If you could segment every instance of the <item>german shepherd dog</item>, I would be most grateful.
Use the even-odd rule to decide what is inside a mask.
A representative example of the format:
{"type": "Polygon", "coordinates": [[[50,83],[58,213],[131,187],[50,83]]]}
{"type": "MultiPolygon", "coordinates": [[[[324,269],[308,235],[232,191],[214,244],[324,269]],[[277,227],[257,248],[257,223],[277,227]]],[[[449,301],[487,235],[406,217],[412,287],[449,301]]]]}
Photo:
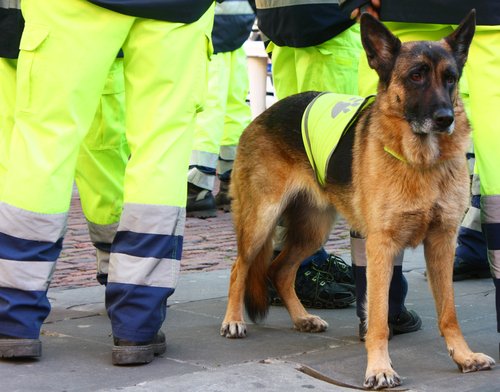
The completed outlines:
{"type": "Polygon", "coordinates": [[[393,268],[393,260],[403,249],[423,243],[429,282],[437,310],[439,329],[445,340],[449,354],[463,372],[489,369],[496,364],[490,356],[470,351],[457,322],[452,283],[452,271],[457,231],[469,200],[469,182],[465,156],[470,140],[470,129],[458,92],[457,86],[475,30],[475,13],[474,9],[453,33],[437,42],[421,41],[402,43],[384,25],[369,15],[361,16],[361,38],[369,64],[379,75],[378,93],[374,102],[361,113],[353,130],[342,137],[328,167],[325,186],[319,184],[307,156],[301,134],[301,121],[305,108],[319,93],[309,91],[280,100],[255,119],[242,134],[232,176],[231,189],[233,217],[237,236],[238,254],[231,272],[228,305],[220,333],[229,339],[246,337],[246,327],[243,315],[244,302],[250,318],[255,321],[266,316],[269,306],[267,283],[269,278],[283,300],[296,330],[307,332],[322,332],[329,326],[324,320],[308,313],[297,298],[294,288],[295,276],[300,263],[324,244],[328,237],[337,213],[341,214],[354,230],[366,237],[367,274],[367,332],[366,336],[367,364],[364,386],[377,389],[401,385],[401,379],[392,367],[388,349],[388,294],[393,268]],[[287,230],[283,250],[271,263],[274,228],[282,217],[287,230]]]}

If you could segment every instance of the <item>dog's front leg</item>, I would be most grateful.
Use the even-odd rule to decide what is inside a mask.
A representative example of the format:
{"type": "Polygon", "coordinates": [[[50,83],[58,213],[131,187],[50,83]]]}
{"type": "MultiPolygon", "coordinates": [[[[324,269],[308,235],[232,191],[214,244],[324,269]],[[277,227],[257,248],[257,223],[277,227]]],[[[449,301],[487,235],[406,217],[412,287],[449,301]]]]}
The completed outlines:
{"type": "Polygon", "coordinates": [[[243,309],[245,286],[246,279],[248,272],[248,264],[244,262],[239,254],[232,268],[231,272],[228,299],[228,303],[225,316],[220,331],[221,336],[232,338],[242,338],[246,337],[246,324],[243,315],[243,309]]]}
{"type": "Polygon", "coordinates": [[[456,363],[461,371],[466,372],[489,369],[495,365],[495,361],[490,357],[481,353],[475,353],[471,351],[464,338],[458,323],[455,308],[452,279],[455,242],[456,236],[454,230],[448,230],[440,227],[431,231],[424,243],[424,249],[426,261],[428,280],[434,297],[437,313],[440,332],[444,336],[449,354],[456,363]]]}
{"type": "Polygon", "coordinates": [[[366,243],[367,267],[367,331],[365,344],[368,358],[364,384],[365,387],[377,389],[394,387],[401,384],[401,380],[392,367],[388,349],[389,329],[388,325],[389,297],[389,290],[393,269],[393,260],[400,250],[389,240],[390,236],[382,233],[378,235],[368,235],[366,243]]]}

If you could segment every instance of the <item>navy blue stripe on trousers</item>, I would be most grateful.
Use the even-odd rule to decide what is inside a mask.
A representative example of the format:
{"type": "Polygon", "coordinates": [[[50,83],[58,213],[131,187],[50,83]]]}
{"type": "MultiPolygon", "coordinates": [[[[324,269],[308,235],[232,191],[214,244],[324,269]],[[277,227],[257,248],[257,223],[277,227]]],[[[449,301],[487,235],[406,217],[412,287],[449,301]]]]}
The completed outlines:
{"type": "Polygon", "coordinates": [[[62,245],[63,239],[61,238],[56,242],[37,241],[18,238],[4,233],[0,233],[0,259],[4,259],[22,261],[56,261],[62,249],[62,245]]]}
{"type": "Polygon", "coordinates": [[[51,306],[46,295],[46,291],[27,291],[2,287],[0,291],[0,334],[18,338],[31,339],[38,339],[41,327],[44,321],[50,312],[51,306]]]}
{"type": "Polygon", "coordinates": [[[118,338],[125,339],[136,342],[146,342],[151,341],[165,320],[167,308],[166,303],[169,296],[173,294],[174,288],[153,287],[109,282],[106,287],[106,305],[107,311],[112,323],[113,336],[118,338]]]}
{"type": "Polygon", "coordinates": [[[63,239],[61,238],[53,242],[22,239],[0,232],[0,334],[19,338],[38,339],[43,321],[48,316],[51,307],[46,295],[48,287],[56,261],[61,251],[63,239]]]}
{"type": "Polygon", "coordinates": [[[176,259],[180,260],[182,252],[182,237],[173,235],[152,234],[138,233],[127,231],[118,231],[113,242],[111,249],[111,253],[122,253],[133,256],[142,257],[150,257],[176,259]]]}
{"type": "Polygon", "coordinates": [[[178,274],[182,252],[183,236],[179,235],[138,233],[130,231],[118,231],[111,248],[110,271],[108,283],[106,287],[106,306],[111,322],[114,336],[136,342],[146,342],[152,340],[166,318],[167,298],[174,293],[175,287],[168,287],[171,275],[178,274]],[[120,271],[120,268],[127,268],[129,272],[125,271],[120,271]],[[130,270],[134,271],[134,275],[130,277],[130,270]]]}
{"type": "Polygon", "coordinates": [[[500,223],[483,223],[482,226],[483,231],[485,235],[487,242],[487,246],[489,250],[500,250],[500,223]]]}

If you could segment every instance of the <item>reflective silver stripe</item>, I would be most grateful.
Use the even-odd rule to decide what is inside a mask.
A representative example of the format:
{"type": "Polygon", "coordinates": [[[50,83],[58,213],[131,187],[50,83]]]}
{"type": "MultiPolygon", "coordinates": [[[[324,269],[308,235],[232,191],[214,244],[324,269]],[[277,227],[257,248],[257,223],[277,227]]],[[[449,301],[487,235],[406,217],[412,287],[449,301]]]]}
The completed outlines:
{"type": "Polygon", "coordinates": [[[461,224],[461,226],[472,230],[480,232],[482,232],[480,218],[481,220],[481,213],[480,209],[470,206],[461,224]]]}
{"type": "MultiPolygon", "coordinates": [[[[350,236],[351,252],[351,258],[352,264],[358,266],[363,267],[367,267],[366,248],[366,238],[358,238],[350,236]]],[[[393,266],[400,266],[403,264],[404,250],[398,255],[397,255],[393,262],[393,266]]]]}
{"type": "Polygon", "coordinates": [[[223,174],[231,170],[232,170],[234,162],[233,160],[228,161],[226,160],[219,160],[217,170],[219,174],[223,174]]]}
{"type": "Polygon", "coordinates": [[[37,261],[33,262],[27,261],[16,261],[0,259],[0,287],[13,288],[28,291],[43,291],[47,290],[55,269],[55,262],[41,262],[37,261]]]}
{"type": "Polygon", "coordinates": [[[110,258],[108,282],[120,283],[158,287],[162,287],[175,288],[177,284],[180,270],[180,261],[171,259],[145,258],[138,257],[117,253],[112,253],[110,258]]]}
{"type": "Polygon", "coordinates": [[[210,190],[210,191],[214,189],[215,181],[215,175],[209,175],[200,171],[195,167],[190,169],[188,173],[188,182],[193,184],[204,189],[210,190]]]}
{"type": "Polygon", "coordinates": [[[366,249],[365,247],[366,241],[364,238],[360,238],[350,237],[351,254],[351,258],[352,264],[358,266],[362,267],[366,267],[367,263],[366,258],[366,249]]]}
{"type": "Polygon", "coordinates": [[[110,253],[99,249],[96,249],[97,269],[97,273],[100,274],[108,274],[109,268],[110,253]]]}
{"type": "Polygon", "coordinates": [[[0,8],[13,9],[19,9],[21,8],[20,4],[20,0],[0,0],[0,8]]]}
{"type": "Polygon", "coordinates": [[[281,251],[283,248],[285,242],[286,234],[286,229],[285,227],[278,224],[275,229],[273,239],[273,250],[277,251],[281,251]]]}
{"type": "Polygon", "coordinates": [[[500,279],[500,250],[488,250],[488,257],[490,264],[490,269],[492,274],[494,278],[499,279],[500,279]]]}
{"type": "Polygon", "coordinates": [[[258,9],[266,9],[283,7],[299,5],[323,4],[339,4],[339,0],[256,0],[256,5],[258,9]]]}
{"type": "Polygon", "coordinates": [[[43,214],[24,210],[2,202],[0,202],[0,232],[18,238],[35,241],[40,241],[55,242],[63,236],[66,230],[67,217],[68,213],[54,214],[43,214]]]}
{"type": "Polygon", "coordinates": [[[88,228],[91,241],[95,243],[98,242],[111,244],[116,234],[118,227],[118,223],[111,224],[105,225],[101,225],[97,224],[87,221],[88,228]]]}
{"type": "Polygon", "coordinates": [[[239,1],[230,1],[226,0],[225,2],[221,3],[216,3],[215,10],[215,15],[243,15],[254,14],[253,10],[247,0],[239,1]]]}
{"type": "Polygon", "coordinates": [[[193,150],[191,154],[190,163],[190,165],[196,165],[203,166],[216,169],[216,166],[218,158],[218,154],[197,150],[193,150]]]}
{"type": "Polygon", "coordinates": [[[481,205],[482,223],[500,223],[500,195],[491,195],[493,196],[481,195],[481,205]]]}
{"type": "Polygon", "coordinates": [[[121,231],[131,231],[137,233],[168,235],[183,235],[185,222],[185,209],[180,207],[157,205],[150,205],[129,203],[125,203],[122,214],[118,230],[121,231]]]}
{"type": "Polygon", "coordinates": [[[473,174],[472,180],[471,191],[472,195],[480,195],[480,179],[478,174],[473,174]]]}
{"type": "Polygon", "coordinates": [[[221,146],[220,149],[219,153],[220,157],[224,160],[234,160],[236,155],[237,147],[236,145],[228,145],[224,146],[221,146]]]}

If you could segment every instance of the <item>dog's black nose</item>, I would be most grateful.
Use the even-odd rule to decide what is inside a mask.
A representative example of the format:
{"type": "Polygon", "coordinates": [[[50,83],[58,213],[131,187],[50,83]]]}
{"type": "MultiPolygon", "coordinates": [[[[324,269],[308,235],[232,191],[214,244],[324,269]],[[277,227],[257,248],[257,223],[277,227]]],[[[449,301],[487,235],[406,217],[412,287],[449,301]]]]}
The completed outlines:
{"type": "Polygon", "coordinates": [[[445,130],[453,123],[454,119],[454,114],[452,110],[448,108],[440,108],[435,111],[433,117],[434,122],[439,129],[441,130],[445,130]]]}

